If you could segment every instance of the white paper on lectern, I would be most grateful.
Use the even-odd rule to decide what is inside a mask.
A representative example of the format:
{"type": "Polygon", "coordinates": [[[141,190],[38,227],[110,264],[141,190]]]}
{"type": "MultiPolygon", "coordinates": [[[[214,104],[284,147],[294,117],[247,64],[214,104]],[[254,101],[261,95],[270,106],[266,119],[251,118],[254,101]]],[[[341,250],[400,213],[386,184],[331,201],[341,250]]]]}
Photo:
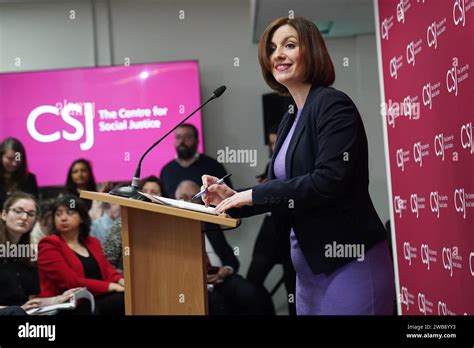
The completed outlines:
{"type": "Polygon", "coordinates": [[[177,208],[185,209],[214,215],[218,215],[213,207],[205,207],[204,205],[188,202],[182,200],[178,200],[167,198],[162,197],[146,193],[139,191],[140,194],[154,202],[160,204],[177,208]]]}

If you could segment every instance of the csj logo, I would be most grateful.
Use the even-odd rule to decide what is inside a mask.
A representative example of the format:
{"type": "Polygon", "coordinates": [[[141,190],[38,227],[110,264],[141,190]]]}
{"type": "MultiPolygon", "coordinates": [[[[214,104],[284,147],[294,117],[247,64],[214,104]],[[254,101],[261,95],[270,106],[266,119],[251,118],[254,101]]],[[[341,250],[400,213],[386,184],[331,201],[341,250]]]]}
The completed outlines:
{"type": "Polygon", "coordinates": [[[407,288],[407,287],[402,286],[404,287],[401,287],[400,296],[400,302],[406,306],[406,310],[408,311],[411,304],[414,304],[414,295],[410,293],[409,292],[407,288]]]}
{"type": "Polygon", "coordinates": [[[404,259],[408,261],[409,266],[411,266],[412,262],[412,259],[418,258],[417,257],[416,253],[417,249],[416,248],[411,246],[410,242],[405,242],[404,241],[403,246],[404,259]]]}
{"type": "Polygon", "coordinates": [[[467,208],[473,208],[474,206],[474,193],[466,193],[464,188],[459,188],[454,190],[454,204],[456,211],[457,212],[462,214],[464,220],[465,219],[466,219],[467,212],[467,208]]]}
{"type": "Polygon", "coordinates": [[[427,315],[427,312],[431,315],[433,311],[433,303],[427,299],[424,293],[418,293],[418,305],[419,311],[425,315],[427,315]]]}
{"type": "Polygon", "coordinates": [[[405,163],[408,162],[409,158],[409,150],[404,151],[403,148],[399,148],[401,149],[397,149],[396,154],[396,160],[397,166],[399,169],[400,167],[403,173],[405,167],[405,163]]]}
{"type": "Polygon", "coordinates": [[[466,10],[464,0],[455,0],[454,4],[453,5],[453,19],[454,23],[456,26],[462,23],[463,28],[465,26],[466,18],[466,10]]]}
{"type": "Polygon", "coordinates": [[[427,266],[427,270],[431,270],[430,269],[431,262],[436,262],[436,260],[437,252],[433,250],[430,250],[428,244],[421,244],[421,248],[420,249],[422,264],[424,264],[427,266]]]}
{"type": "Polygon", "coordinates": [[[389,31],[393,25],[393,16],[384,19],[381,24],[381,31],[382,39],[388,40],[389,38],[389,31]]]}
{"type": "Polygon", "coordinates": [[[418,194],[414,193],[416,194],[411,194],[410,199],[411,212],[415,214],[417,219],[419,217],[419,213],[420,209],[424,209],[425,207],[425,198],[423,197],[419,197],[418,194]]]}
{"type": "Polygon", "coordinates": [[[446,78],[446,86],[449,93],[453,92],[454,91],[455,92],[455,96],[457,96],[458,92],[458,85],[457,68],[459,63],[458,62],[458,58],[454,57],[452,61],[452,67],[447,71],[446,78]]]}
{"type": "Polygon", "coordinates": [[[445,302],[439,301],[438,302],[438,315],[445,315],[449,314],[447,312],[447,306],[445,302]]]}
{"type": "Polygon", "coordinates": [[[438,82],[434,84],[428,83],[424,85],[423,84],[422,93],[423,106],[428,106],[429,104],[429,108],[431,111],[433,103],[433,99],[439,95],[440,93],[440,82],[438,82]]]}
{"type": "Polygon", "coordinates": [[[438,191],[434,191],[430,192],[430,207],[432,212],[436,214],[438,219],[439,219],[440,213],[441,208],[447,208],[447,204],[446,202],[449,198],[445,195],[440,195],[438,191]]]}
{"type": "Polygon", "coordinates": [[[437,39],[436,22],[434,22],[428,26],[427,31],[427,41],[428,47],[430,47],[434,46],[434,49],[438,48],[437,47],[437,39]]]}
{"type": "Polygon", "coordinates": [[[462,214],[464,220],[466,217],[466,199],[465,192],[463,188],[459,188],[461,189],[455,189],[454,194],[454,204],[456,211],[457,212],[462,214]]]}
{"type": "Polygon", "coordinates": [[[455,246],[451,248],[445,247],[443,247],[442,252],[442,256],[443,268],[447,270],[450,274],[450,277],[454,276],[453,275],[454,268],[462,269],[462,266],[460,262],[461,260],[462,262],[462,258],[459,254],[459,250],[457,246],[455,246]]]}
{"type": "Polygon", "coordinates": [[[450,149],[454,147],[453,142],[454,136],[452,135],[446,136],[442,133],[435,135],[434,140],[434,150],[436,157],[441,157],[442,161],[446,160],[445,159],[445,153],[447,149],[450,149]]]}
{"type": "Polygon", "coordinates": [[[411,120],[411,119],[418,120],[420,117],[420,104],[418,101],[418,96],[411,97],[409,94],[408,96],[404,98],[403,102],[402,107],[403,114],[411,120]]]}
{"type": "Polygon", "coordinates": [[[438,301],[438,315],[455,315],[457,314],[453,312],[448,308],[446,303],[442,301],[438,301]]]}
{"type": "Polygon", "coordinates": [[[403,65],[403,56],[401,55],[397,57],[393,57],[390,61],[389,66],[390,71],[390,75],[392,78],[397,79],[398,77],[398,71],[403,65]]]}
{"type": "Polygon", "coordinates": [[[473,126],[471,122],[470,122],[461,126],[461,144],[463,149],[470,149],[470,152],[471,156],[474,152],[473,133],[473,126]]]}
{"type": "Polygon", "coordinates": [[[471,252],[470,254],[469,261],[470,271],[472,276],[474,277],[474,252],[471,252]]]}
{"type": "Polygon", "coordinates": [[[400,0],[396,7],[397,15],[397,21],[403,23],[405,22],[405,14],[409,8],[410,7],[409,2],[409,1],[404,0],[400,0]]]}
{"type": "Polygon", "coordinates": [[[428,26],[426,36],[428,47],[434,47],[435,51],[437,49],[438,41],[439,36],[446,30],[446,17],[445,17],[439,22],[434,21],[428,26]]]}
{"type": "Polygon", "coordinates": [[[406,204],[406,200],[401,199],[400,196],[395,196],[394,199],[394,207],[395,213],[399,214],[400,219],[402,216],[402,211],[406,209],[407,209],[406,204]]]}
{"type": "Polygon", "coordinates": [[[427,269],[429,270],[430,268],[429,251],[429,246],[426,244],[421,244],[421,255],[422,263],[427,265],[427,269]]]}
{"type": "Polygon", "coordinates": [[[68,141],[76,141],[80,139],[85,135],[85,141],[79,145],[81,150],[85,151],[91,149],[94,143],[94,130],[93,126],[94,110],[94,103],[70,103],[65,105],[62,109],[56,106],[48,105],[41,105],[32,110],[28,116],[27,121],[27,129],[32,138],[40,142],[45,143],[56,142],[62,138],[68,141]],[[59,131],[59,130],[49,134],[42,134],[37,129],[37,121],[40,116],[46,117],[44,116],[49,115],[61,116],[62,120],[68,125],[74,128],[74,132],[70,132],[66,130],[59,131]],[[83,124],[71,115],[82,115],[84,118],[83,124]]]}
{"type": "Polygon", "coordinates": [[[415,56],[419,54],[421,52],[422,48],[422,39],[419,39],[416,43],[412,41],[407,45],[406,50],[406,55],[407,63],[412,65],[415,66],[415,56]]]}
{"type": "Polygon", "coordinates": [[[459,84],[469,78],[469,64],[464,64],[463,66],[459,66],[459,61],[457,57],[452,58],[452,67],[447,71],[446,76],[446,87],[449,93],[454,92],[457,97],[459,89],[459,84]]]}
{"type": "Polygon", "coordinates": [[[423,144],[422,146],[421,142],[415,142],[413,146],[413,156],[415,163],[419,163],[419,166],[422,167],[423,163],[423,157],[427,156],[429,153],[428,148],[429,150],[429,144],[423,144]]]}

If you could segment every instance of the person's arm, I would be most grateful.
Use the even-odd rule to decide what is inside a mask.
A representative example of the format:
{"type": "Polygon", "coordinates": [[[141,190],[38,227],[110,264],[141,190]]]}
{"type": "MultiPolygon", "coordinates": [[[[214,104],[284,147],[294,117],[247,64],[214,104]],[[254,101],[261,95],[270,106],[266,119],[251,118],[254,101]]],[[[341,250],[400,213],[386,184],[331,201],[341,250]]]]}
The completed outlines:
{"type": "Polygon", "coordinates": [[[70,300],[75,292],[80,290],[81,288],[80,287],[66,290],[63,294],[51,297],[39,297],[35,295],[29,296],[29,300],[21,307],[26,306],[29,308],[42,307],[64,303],[70,300]]]}
{"type": "MultiPolygon", "coordinates": [[[[214,185],[220,178],[208,175],[202,175],[203,186],[201,186],[201,190],[208,186],[208,192],[202,195],[201,198],[206,206],[211,206],[213,205],[217,207],[219,205],[226,199],[239,194],[240,193],[232,189],[226,184],[224,183],[220,185],[214,185]]],[[[269,207],[265,206],[253,207],[255,206],[242,206],[241,208],[229,209],[226,212],[232,217],[236,218],[240,218],[254,215],[263,213],[268,211],[269,207]]]]}
{"type": "Polygon", "coordinates": [[[39,244],[39,253],[38,264],[40,273],[44,273],[48,279],[62,289],[69,289],[79,287],[85,287],[95,295],[102,295],[109,292],[110,281],[106,281],[86,278],[77,276],[72,268],[71,269],[65,261],[62,255],[60,246],[54,241],[48,238],[43,238],[39,244]]]}
{"type": "Polygon", "coordinates": [[[252,200],[255,207],[267,207],[278,206],[291,209],[293,203],[293,208],[312,206],[319,207],[329,203],[333,203],[344,197],[351,188],[350,185],[355,174],[356,163],[359,159],[359,147],[363,133],[360,128],[362,124],[357,109],[349,98],[342,93],[337,91],[328,96],[323,105],[316,124],[318,135],[318,144],[319,148],[314,166],[314,170],[310,173],[286,180],[273,179],[252,188],[252,200]]]}

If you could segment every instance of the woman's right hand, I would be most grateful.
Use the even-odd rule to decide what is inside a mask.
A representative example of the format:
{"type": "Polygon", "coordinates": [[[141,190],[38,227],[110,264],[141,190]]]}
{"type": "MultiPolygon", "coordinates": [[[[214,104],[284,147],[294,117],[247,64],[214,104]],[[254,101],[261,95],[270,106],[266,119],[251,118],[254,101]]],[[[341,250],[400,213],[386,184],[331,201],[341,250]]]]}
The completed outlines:
{"type": "Polygon", "coordinates": [[[31,309],[41,307],[42,303],[41,299],[37,298],[35,298],[28,301],[20,307],[24,310],[27,311],[31,309]]]}
{"type": "Polygon", "coordinates": [[[124,287],[121,285],[117,283],[110,283],[108,288],[108,292],[124,292],[124,287]]]}
{"type": "Polygon", "coordinates": [[[224,183],[217,185],[213,185],[220,179],[213,176],[207,175],[203,175],[202,178],[203,185],[201,187],[201,191],[208,187],[208,192],[202,195],[201,197],[207,208],[210,204],[216,206],[221,203],[224,199],[228,198],[237,193],[224,183]]]}

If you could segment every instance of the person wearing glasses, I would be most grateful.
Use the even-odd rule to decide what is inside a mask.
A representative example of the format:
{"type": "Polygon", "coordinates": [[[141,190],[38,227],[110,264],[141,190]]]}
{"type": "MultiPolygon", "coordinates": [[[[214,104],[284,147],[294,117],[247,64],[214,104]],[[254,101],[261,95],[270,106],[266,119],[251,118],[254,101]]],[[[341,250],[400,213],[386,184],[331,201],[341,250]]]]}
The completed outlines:
{"type": "Polygon", "coordinates": [[[52,235],[42,238],[38,246],[39,252],[38,263],[42,296],[56,296],[69,288],[78,287],[85,287],[94,295],[97,314],[112,315],[121,315],[125,314],[124,298],[123,294],[125,285],[123,275],[116,270],[105,257],[100,242],[97,238],[90,236],[91,222],[87,207],[83,200],[71,194],[58,197],[53,208],[53,231],[52,235]]]}
{"type": "Polygon", "coordinates": [[[54,296],[39,299],[40,288],[38,270],[36,265],[37,255],[36,245],[29,245],[30,234],[36,221],[38,212],[38,205],[35,197],[30,194],[22,192],[16,192],[11,194],[4,204],[0,222],[0,242],[2,253],[0,257],[0,315],[26,314],[29,309],[61,303],[68,301],[76,289],[69,289],[54,296]]]}

